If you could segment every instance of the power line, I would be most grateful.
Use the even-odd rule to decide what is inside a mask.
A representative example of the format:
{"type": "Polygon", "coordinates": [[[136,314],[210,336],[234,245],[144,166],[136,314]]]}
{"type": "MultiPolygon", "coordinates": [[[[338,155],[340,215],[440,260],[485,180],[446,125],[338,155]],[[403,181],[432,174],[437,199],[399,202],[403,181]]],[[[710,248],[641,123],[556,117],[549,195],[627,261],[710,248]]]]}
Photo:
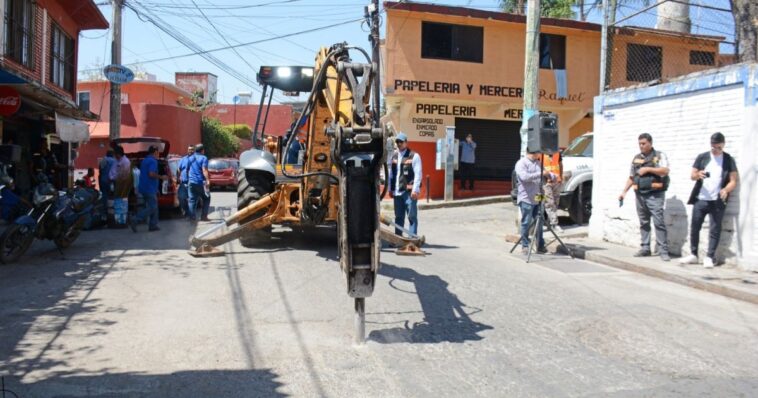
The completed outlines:
{"type": "MultiPolygon", "coordinates": [[[[280,0],[282,1],[277,1],[265,3],[249,5],[218,5],[211,7],[202,7],[205,9],[225,9],[230,10],[255,8],[280,4],[297,2],[303,0],[280,0]]],[[[193,9],[197,8],[194,1],[192,1],[193,5],[182,5],[181,3],[175,4],[153,3],[144,3],[147,5],[158,8],[188,9],[193,9]]]]}
{"type": "MultiPolygon", "coordinates": [[[[183,54],[175,56],[164,57],[143,61],[140,63],[148,63],[157,62],[198,55],[208,54],[233,48],[243,47],[263,43],[300,35],[320,31],[352,23],[364,21],[362,17],[358,19],[353,19],[309,29],[277,36],[257,40],[249,42],[245,42],[230,46],[219,47],[207,50],[200,50],[190,53],[183,54]]],[[[140,15],[137,11],[134,10],[130,5],[126,5],[131,9],[140,15]]]]}
{"type": "MultiPolygon", "coordinates": [[[[203,17],[211,27],[222,39],[226,44],[230,46],[232,45],[227,39],[213,23],[207,16],[204,12],[197,4],[194,0],[191,0],[203,17]]],[[[237,50],[236,48],[232,48],[232,50],[254,73],[256,68],[251,65],[237,50]]]]}
{"type": "MultiPolygon", "coordinates": [[[[143,17],[167,34],[196,53],[204,58],[244,84],[248,85],[251,89],[260,91],[256,82],[251,81],[247,77],[240,74],[232,68],[211,54],[204,50],[185,36],[177,31],[159,17],[153,15],[149,15],[145,12],[139,10],[130,2],[124,4],[137,14],[141,19],[143,17]]],[[[170,59],[174,59],[179,57],[166,57],[170,59]]]]}

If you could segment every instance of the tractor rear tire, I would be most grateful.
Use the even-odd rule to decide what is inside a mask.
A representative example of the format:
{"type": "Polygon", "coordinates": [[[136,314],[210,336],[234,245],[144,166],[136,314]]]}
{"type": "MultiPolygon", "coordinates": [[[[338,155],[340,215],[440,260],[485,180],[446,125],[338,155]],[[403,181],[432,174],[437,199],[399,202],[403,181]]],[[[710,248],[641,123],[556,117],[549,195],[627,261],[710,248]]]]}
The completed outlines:
{"type": "MultiPolygon", "coordinates": [[[[238,211],[257,201],[262,197],[274,191],[272,178],[265,173],[252,171],[242,171],[238,173],[237,190],[238,197],[237,208],[238,211]]],[[[241,246],[248,248],[253,248],[269,240],[271,233],[271,225],[260,229],[249,231],[239,239],[241,246]]],[[[240,225],[266,214],[266,210],[261,211],[247,218],[240,221],[240,225]]]]}

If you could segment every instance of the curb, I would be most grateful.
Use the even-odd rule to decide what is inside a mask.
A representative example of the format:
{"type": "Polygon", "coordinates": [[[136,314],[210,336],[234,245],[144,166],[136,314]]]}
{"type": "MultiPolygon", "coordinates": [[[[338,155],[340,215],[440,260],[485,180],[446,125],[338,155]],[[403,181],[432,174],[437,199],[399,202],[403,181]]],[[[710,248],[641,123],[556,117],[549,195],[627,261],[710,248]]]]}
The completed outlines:
{"type": "MultiPolygon", "coordinates": [[[[451,200],[453,201],[439,201],[423,202],[419,199],[418,206],[418,210],[436,209],[445,208],[464,207],[497,203],[504,203],[511,202],[511,198],[510,195],[503,195],[499,196],[491,196],[478,198],[451,200]]],[[[382,203],[381,208],[384,210],[392,210],[395,206],[391,203],[382,203]]]]}
{"type": "Polygon", "coordinates": [[[658,269],[640,265],[624,260],[604,255],[587,249],[581,245],[567,243],[575,257],[595,262],[615,268],[642,274],[708,292],[758,305],[758,294],[749,292],[720,284],[718,283],[675,274],[658,269]]]}

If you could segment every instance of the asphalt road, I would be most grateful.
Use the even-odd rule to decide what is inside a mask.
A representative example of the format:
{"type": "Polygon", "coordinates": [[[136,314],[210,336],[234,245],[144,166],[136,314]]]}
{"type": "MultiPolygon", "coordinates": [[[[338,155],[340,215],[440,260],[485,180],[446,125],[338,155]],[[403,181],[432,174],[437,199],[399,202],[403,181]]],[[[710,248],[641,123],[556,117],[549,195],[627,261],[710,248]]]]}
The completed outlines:
{"type": "MultiPolygon", "coordinates": [[[[362,346],[353,345],[353,306],[337,263],[335,230],[326,228],[303,234],[279,228],[271,241],[254,250],[230,243],[225,257],[197,259],[185,254],[192,226],[181,220],[162,220],[160,233],[107,230],[87,232],[61,256],[50,242],[37,242],[20,264],[0,267],[0,368],[6,388],[23,397],[208,397],[326,396],[330,397],[597,396],[758,396],[758,306],[599,265],[547,254],[526,265],[521,255],[510,255],[503,235],[513,231],[513,206],[507,203],[472,207],[421,211],[419,228],[426,236],[428,257],[401,257],[386,249],[382,253],[382,268],[374,295],[366,303],[368,341],[362,346]]],[[[214,206],[233,206],[234,193],[213,193],[214,206]]]]}

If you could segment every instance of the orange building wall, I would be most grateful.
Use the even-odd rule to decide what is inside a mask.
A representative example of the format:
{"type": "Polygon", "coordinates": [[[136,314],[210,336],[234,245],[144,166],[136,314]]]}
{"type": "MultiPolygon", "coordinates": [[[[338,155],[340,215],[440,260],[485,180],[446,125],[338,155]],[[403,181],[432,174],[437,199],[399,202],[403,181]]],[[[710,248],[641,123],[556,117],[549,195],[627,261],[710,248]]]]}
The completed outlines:
{"type": "Polygon", "coordinates": [[[626,81],[627,61],[627,45],[631,43],[662,47],[663,57],[661,76],[663,81],[676,77],[716,67],[719,61],[719,45],[716,41],[691,38],[684,38],[680,36],[655,34],[647,32],[633,31],[626,29],[615,35],[613,41],[613,47],[610,84],[612,88],[616,88],[637,85],[644,82],[626,81]],[[714,59],[716,63],[712,66],[704,65],[689,65],[690,51],[706,51],[714,53],[714,59]]]}
{"type": "MultiPolygon", "coordinates": [[[[180,102],[183,104],[189,104],[189,93],[165,83],[137,81],[121,86],[122,94],[126,94],[128,100],[121,105],[142,103],[151,104],[176,105],[180,102]]],[[[109,106],[110,100],[110,83],[102,81],[86,82],[79,82],[77,89],[78,92],[90,91],[90,112],[100,115],[100,121],[108,121],[110,117],[110,110],[109,106]]]]}
{"type": "MultiPolygon", "coordinates": [[[[187,101],[186,92],[169,84],[154,82],[133,82],[122,87],[122,92],[128,95],[128,103],[121,105],[121,137],[159,137],[170,141],[170,154],[185,154],[187,146],[201,142],[201,113],[177,105],[177,101],[187,101]]],[[[83,82],[78,85],[78,92],[90,91],[90,110],[100,114],[100,122],[90,122],[91,140],[80,147],[78,157],[75,162],[75,168],[97,168],[98,159],[103,157],[108,148],[109,112],[109,83],[102,81],[97,82],[83,82]]]]}

